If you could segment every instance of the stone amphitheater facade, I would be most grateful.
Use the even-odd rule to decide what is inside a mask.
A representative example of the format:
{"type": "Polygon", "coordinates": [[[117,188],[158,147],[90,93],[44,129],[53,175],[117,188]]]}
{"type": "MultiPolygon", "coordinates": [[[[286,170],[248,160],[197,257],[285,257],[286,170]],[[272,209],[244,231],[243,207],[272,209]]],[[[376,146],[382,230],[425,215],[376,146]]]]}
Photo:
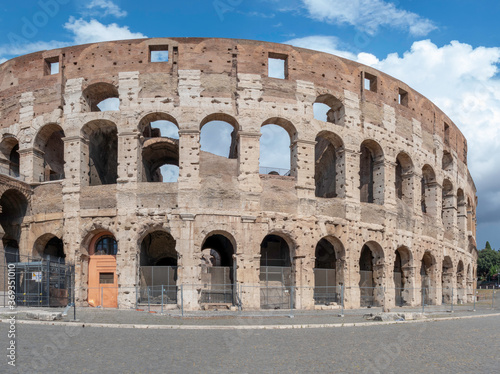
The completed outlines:
{"type": "Polygon", "coordinates": [[[208,267],[230,267],[229,281],[237,286],[238,296],[229,301],[250,310],[263,307],[263,268],[288,268],[287,279],[274,279],[274,286],[289,284],[295,308],[308,309],[337,302],[340,288],[347,308],[359,307],[367,295],[374,302],[391,308],[402,300],[408,306],[422,303],[421,286],[428,287],[428,303],[439,305],[449,296],[457,302],[471,300],[476,274],[476,189],[467,167],[467,141],[461,132],[436,105],[402,82],[373,68],[332,55],[286,45],[246,40],[188,38],[157,38],[91,44],[40,52],[15,58],[0,65],[0,178],[1,232],[3,249],[34,256],[59,256],[75,265],[77,303],[96,305],[91,299],[90,281],[117,286],[116,303],[120,308],[135,305],[142,282],[141,266],[176,266],[175,286],[184,285],[182,300],[185,309],[202,308],[208,267]],[[290,137],[291,166],[288,175],[262,174],[259,165],[261,127],[270,124],[284,128],[290,137]],[[200,151],[200,132],[205,124],[221,120],[234,127],[229,158],[200,151]],[[318,269],[334,270],[335,302],[317,298],[318,269]],[[151,122],[164,119],[178,126],[178,139],[163,137],[151,129],[151,122]],[[165,164],[179,166],[178,181],[159,184],[158,167],[165,164]],[[119,110],[101,111],[97,105],[108,98],[119,98],[119,110]],[[283,70],[279,78],[269,76],[269,63],[276,59],[283,70]],[[324,119],[316,119],[313,107],[318,103],[329,108],[324,119]],[[156,51],[169,55],[161,61],[151,60],[156,51]],[[113,277],[99,279],[99,266],[113,277]],[[100,250],[106,261],[92,264],[100,250]],[[462,290],[451,295],[446,294],[449,287],[462,290]],[[373,287],[375,291],[363,291],[362,285],[373,287]]]}

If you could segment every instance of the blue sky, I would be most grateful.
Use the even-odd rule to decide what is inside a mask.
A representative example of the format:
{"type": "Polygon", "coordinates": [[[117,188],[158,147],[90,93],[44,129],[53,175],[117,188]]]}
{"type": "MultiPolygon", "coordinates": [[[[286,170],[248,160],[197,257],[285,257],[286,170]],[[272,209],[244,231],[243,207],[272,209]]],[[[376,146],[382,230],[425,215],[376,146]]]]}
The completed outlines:
{"type": "Polygon", "coordinates": [[[468,139],[469,151],[469,167],[478,189],[479,203],[477,244],[481,249],[488,239],[494,248],[500,248],[500,136],[500,0],[348,0],[195,0],[173,1],[85,0],[26,0],[21,2],[3,2],[0,6],[0,63],[15,56],[40,50],[100,41],[146,37],[219,37],[252,39],[291,44],[337,54],[372,66],[404,81],[433,101],[452,118],[468,139]]]}

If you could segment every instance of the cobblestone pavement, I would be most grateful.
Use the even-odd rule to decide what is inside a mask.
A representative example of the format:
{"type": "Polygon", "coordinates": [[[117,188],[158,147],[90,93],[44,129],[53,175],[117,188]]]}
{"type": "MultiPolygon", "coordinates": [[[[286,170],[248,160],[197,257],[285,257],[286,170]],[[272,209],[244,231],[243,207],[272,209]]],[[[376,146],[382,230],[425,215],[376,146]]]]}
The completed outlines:
{"type": "Polygon", "coordinates": [[[314,329],[272,330],[189,330],[117,329],[86,327],[49,326],[17,324],[17,367],[13,370],[7,364],[8,324],[0,323],[0,351],[4,353],[0,359],[0,373],[185,373],[413,373],[498,373],[500,366],[500,316],[491,316],[480,318],[406,324],[314,329]]]}

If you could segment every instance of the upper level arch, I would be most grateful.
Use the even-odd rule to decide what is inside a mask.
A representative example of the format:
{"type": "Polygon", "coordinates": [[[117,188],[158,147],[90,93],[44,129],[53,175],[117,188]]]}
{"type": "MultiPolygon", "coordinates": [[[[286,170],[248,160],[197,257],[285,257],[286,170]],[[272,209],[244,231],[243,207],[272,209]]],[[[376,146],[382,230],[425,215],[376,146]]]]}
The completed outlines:
{"type": "Polygon", "coordinates": [[[332,123],[338,125],[344,125],[345,110],[344,103],[336,97],[331,94],[322,94],[318,96],[313,104],[314,118],[322,121],[332,123]]]}
{"type": "Polygon", "coordinates": [[[20,175],[20,162],[19,147],[19,143],[16,137],[10,134],[5,134],[0,142],[0,166],[3,173],[11,176],[17,179],[20,175]]]}
{"type": "Polygon", "coordinates": [[[334,133],[329,131],[322,131],[316,136],[315,155],[315,197],[329,198],[343,196],[345,190],[344,186],[345,182],[345,164],[344,143],[342,139],[334,133]]]}
{"type": "Polygon", "coordinates": [[[176,139],[180,138],[178,134],[179,125],[176,119],[171,115],[167,113],[163,112],[153,112],[143,116],[139,122],[138,126],[138,130],[141,135],[145,138],[160,137],[166,137],[176,139]],[[177,131],[173,128],[176,127],[177,131]]]}
{"type": "Polygon", "coordinates": [[[64,157],[64,140],[65,134],[61,126],[56,123],[49,123],[40,128],[35,138],[34,144],[34,148],[41,153],[41,157],[37,158],[34,158],[34,177],[36,181],[47,181],[63,179],[64,177],[64,166],[65,162],[64,157]]]}
{"type": "Polygon", "coordinates": [[[238,158],[239,149],[238,140],[238,133],[240,129],[240,126],[238,122],[233,116],[223,113],[213,113],[206,116],[200,123],[200,150],[231,159],[235,159],[238,158]]]}
{"type": "Polygon", "coordinates": [[[384,192],[385,188],[384,183],[384,153],[379,143],[372,139],[367,139],[362,142],[360,146],[360,161],[359,176],[360,202],[373,203],[380,205],[384,205],[384,192]]]}
{"type": "Polygon", "coordinates": [[[118,110],[119,106],[119,94],[118,90],[116,86],[110,83],[104,82],[98,82],[90,85],[84,89],[82,93],[82,97],[84,102],[83,109],[84,112],[97,112],[109,110],[118,110]],[[108,106],[103,106],[102,103],[111,99],[116,99],[108,103],[108,106]]]}

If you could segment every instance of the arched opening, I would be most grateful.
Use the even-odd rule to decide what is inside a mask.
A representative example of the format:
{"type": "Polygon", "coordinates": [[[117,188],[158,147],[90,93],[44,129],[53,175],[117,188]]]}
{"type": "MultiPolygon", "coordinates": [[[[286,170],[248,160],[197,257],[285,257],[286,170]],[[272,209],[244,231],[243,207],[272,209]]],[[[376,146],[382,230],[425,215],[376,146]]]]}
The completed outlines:
{"type": "Polygon", "coordinates": [[[48,124],[41,128],[36,137],[35,142],[35,148],[42,154],[41,158],[35,158],[34,163],[35,178],[42,182],[64,179],[64,143],[63,139],[65,136],[64,132],[60,126],[56,124],[48,124]]]}
{"type": "Polygon", "coordinates": [[[453,264],[451,259],[449,256],[445,256],[443,260],[442,271],[442,304],[449,304],[452,302],[453,288],[453,264]]]}
{"type": "Polygon", "coordinates": [[[261,308],[266,309],[289,309],[292,301],[291,296],[291,288],[293,284],[292,277],[292,272],[290,251],[290,247],[286,240],[280,236],[274,234],[270,234],[265,237],[261,243],[260,276],[261,293],[260,294],[261,308]]]}
{"type": "Polygon", "coordinates": [[[158,304],[162,302],[166,304],[177,304],[177,263],[178,255],[176,249],[176,242],[172,236],[166,231],[157,230],[146,235],[140,244],[139,282],[140,286],[140,290],[139,303],[147,303],[158,304]]]}
{"type": "Polygon", "coordinates": [[[451,154],[447,151],[445,151],[443,152],[442,163],[442,169],[446,171],[451,171],[451,170],[453,166],[453,158],[451,154]]]}
{"type": "MultiPolygon", "coordinates": [[[[82,136],[88,141],[88,148],[83,153],[86,158],[84,164],[87,168],[81,168],[85,171],[84,180],[89,186],[113,184],[117,184],[118,148],[118,142],[117,129],[115,124],[109,121],[103,120],[97,120],[87,123],[82,130],[82,136]]],[[[83,145],[85,149],[87,146],[83,145]]]]}
{"type": "Polygon", "coordinates": [[[20,178],[20,165],[19,144],[17,140],[14,136],[7,135],[6,137],[4,134],[4,137],[0,144],[0,169],[2,173],[9,175],[15,178],[20,178]]]}
{"type": "Polygon", "coordinates": [[[463,190],[460,187],[457,191],[457,203],[456,207],[457,211],[457,225],[460,232],[462,238],[464,237],[466,233],[467,221],[467,211],[465,197],[463,190]]]}
{"type": "Polygon", "coordinates": [[[64,252],[64,245],[62,240],[56,236],[52,234],[46,234],[41,236],[35,241],[33,249],[33,256],[37,257],[53,262],[64,263],[66,256],[64,252]]]}
{"type": "Polygon", "coordinates": [[[454,201],[453,186],[450,180],[446,179],[443,181],[442,192],[442,204],[441,215],[443,224],[446,231],[450,233],[453,228],[455,224],[456,205],[454,201]]]}
{"type": "Polygon", "coordinates": [[[118,252],[118,244],[113,234],[106,231],[102,231],[93,237],[90,243],[89,248],[88,283],[88,302],[90,306],[94,306],[111,307],[116,308],[118,305],[118,284],[116,270],[116,256],[118,252]]]}
{"type": "Polygon", "coordinates": [[[395,185],[396,195],[397,199],[401,200],[409,206],[412,206],[413,196],[413,163],[409,155],[404,152],[400,152],[396,158],[395,179],[395,185]]]}
{"type": "Polygon", "coordinates": [[[464,265],[462,261],[463,260],[459,260],[457,267],[457,293],[456,291],[457,297],[457,302],[458,304],[462,304],[466,302],[466,282],[465,284],[466,279],[464,265]]]}
{"type": "Polygon", "coordinates": [[[466,281],[467,291],[467,298],[466,302],[470,302],[473,301],[474,295],[474,280],[471,263],[470,265],[469,263],[467,266],[467,277],[466,281]]]}
{"type": "Polygon", "coordinates": [[[471,234],[472,236],[473,224],[473,208],[472,203],[470,197],[467,197],[467,229],[469,237],[471,234]]]}
{"type": "Polygon", "coordinates": [[[163,182],[168,183],[173,182],[177,182],[179,174],[179,137],[177,121],[171,116],[165,113],[158,112],[147,115],[143,118],[138,126],[143,138],[142,159],[143,170],[142,171],[142,182],[163,182]]]}
{"type": "Polygon", "coordinates": [[[366,140],[361,144],[360,167],[359,175],[360,177],[360,201],[367,203],[384,204],[384,157],[382,149],[379,144],[372,140],[366,140]]]}
{"type": "Polygon", "coordinates": [[[342,195],[341,191],[343,188],[345,181],[344,167],[345,163],[344,152],[343,153],[344,146],[342,140],[336,135],[330,132],[326,131],[321,133],[316,137],[315,154],[315,180],[316,186],[315,193],[315,197],[330,198],[342,195]]]}
{"type": "Polygon", "coordinates": [[[383,249],[376,243],[370,242],[363,245],[360,255],[359,264],[359,268],[360,278],[359,282],[360,296],[360,307],[379,306],[382,304],[384,295],[383,286],[383,268],[384,264],[383,249]]]}
{"type": "Polygon", "coordinates": [[[202,152],[207,152],[219,156],[231,159],[238,159],[238,135],[239,125],[233,117],[222,113],[218,113],[207,116],[202,122],[200,126],[201,130],[200,135],[200,148],[202,152]]]}
{"type": "Polygon", "coordinates": [[[214,232],[206,236],[201,249],[202,251],[201,262],[201,279],[202,283],[201,298],[200,302],[206,304],[228,304],[235,305],[237,301],[236,288],[235,289],[236,277],[236,265],[233,258],[236,252],[236,244],[233,238],[229,234],[222,232],[214,232]]]}
{"type": "Polygon", "coordinates": [[[118,89],[113,85],[108,83],[100,82],[101,83],[96,83],[89,86],[83,91],[83,99],[84,103],[83,107],[83,111],[97,112],[104,111],[112,111],[119,110],[119,103],[120,105],[118,89]]]}
{"type": "Polygon", "coordinates": [[[296,151],[292,144],[296,137],[296,131],[293,125],[288,121],[281,118],[273,118],[264,122],[261,127],[260,150],[259,166],[260,174],[266,174],[286,176],[295,176],[296,162],[296,158],[292,157],[292,153],[296,151]],[[293,159],[294,164],[291,163],[293,159]]]}
{"type": "Polygon", "coordinates": [[[28,210],[28,202],[25,196],[17,190],[11,189],[3,193],[0,199],[0,224],[4,233],[2,240],[5,254],[5,259],[7,263],[15,262],[19,262],[19,249],[22,227],[23,222],[28,210]]]}
{"type": "Polygon", "coordinates": [[[330,94],[325,94],[318,96],[313,105],[314,118],[321,121],[335,124],[340,125],[344,125],[345,110],[344,106],[340,100],[330,94]]]}
{"type": "Polygon", "coordinates": [[[411,305],[411,255],[409,249],[405,247],[399,247],[395,252],[395,258],[393,271],[393,275],[395,291],[395,305],[400,306],[411,305]]]}
{"type": "Polygon", "coordinates": [[[322,304],[327,305],[340,302],[340,297],[341,291],[340,287],[343,283],[344,248],[339,239],[330,236],[321,239],[316,245],[315,254],[315,259],[314,276],[315,280],[314,291],[314,298],[315,304],[322,304]]]}
{"type": "Polygon", "coordinates": [[[437,211],[436,201],[437,193],[437,186],[435,174],[433,169],[429,165],[425,165],[422,169],[421,188],[421,208],[422,212],[435,216],[437,211]]]}
{"type": "Polygon", "coordinates": [[[434,296],[436,291],[434,286],[435,282],[435,272],[436,262],[433,256],[429,252],[425,252],[423,257],[422,257],[420,270],[421,282],[421,294],[422,302],[426,305],[430,305],[435,304],[434,296]]]}

